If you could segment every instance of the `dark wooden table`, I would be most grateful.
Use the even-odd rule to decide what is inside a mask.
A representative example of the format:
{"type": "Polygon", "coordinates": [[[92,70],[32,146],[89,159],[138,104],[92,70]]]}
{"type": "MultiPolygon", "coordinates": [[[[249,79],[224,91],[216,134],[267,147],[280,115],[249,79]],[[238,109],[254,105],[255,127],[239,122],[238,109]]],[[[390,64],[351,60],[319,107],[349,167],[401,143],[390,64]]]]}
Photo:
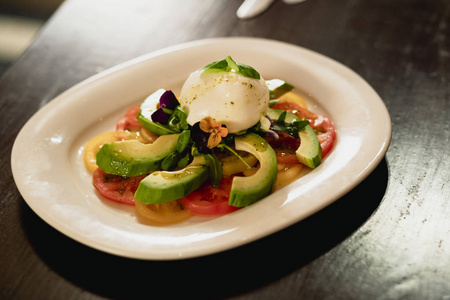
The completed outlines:
{"type": "Polygon", "coordinates": [[[1,146],[0,251],[0,299],[128,299],[158,296],[154,299],[178,299],[190,296],[195,299],[450,299],[450,127],[450,1],[398,0],[337,1],[311,0],[292,6],[277,1],[262,15],[250,20],[239,20],[235,13],[242,1],[191,0],[187,1],[163,0],[98,1],[67,0],[52,17],[23,56],[14,63],[0,81],[1,146]],[[103,70],[140,55],[169,46],[198,39],[225,36],[244,36],[268,38],[292,43],[326,55],[348,66],[370,83],[386,104],[392,120],[393,132],[390,148],[381,163],[370,176],[351,192],[313,216],[269,237],[229,251],[204,257],[177,261],[142,261],[112,256],[79,244],[46,224],[28,207],[14,184],[10,167],[11,147],[20,129],[36,111],[66,89],[103,70]]]}

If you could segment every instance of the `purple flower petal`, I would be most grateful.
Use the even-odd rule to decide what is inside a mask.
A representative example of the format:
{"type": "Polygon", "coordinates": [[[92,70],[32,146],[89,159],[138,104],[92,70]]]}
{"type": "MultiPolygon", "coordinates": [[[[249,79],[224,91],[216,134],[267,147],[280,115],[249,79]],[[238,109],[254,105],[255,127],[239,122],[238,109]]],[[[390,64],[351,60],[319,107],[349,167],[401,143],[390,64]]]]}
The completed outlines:
{"type": "Polygon", "coordinates": [[[162,108],[158,108],[151,116],[151,118],[153,122],[158,122],[162,124],[167,124],[169,120],[170,116],[170,114],[166,113],[162,108]]]}
{"type": "Polygon", "coordinates": [[[159,103],[160,103],[160,107],[165,108],[167,108],[173,110],[180,104],[173,92],[171,90],[167,90],[169,91],[164,92],[160,98],[159,103]]]}

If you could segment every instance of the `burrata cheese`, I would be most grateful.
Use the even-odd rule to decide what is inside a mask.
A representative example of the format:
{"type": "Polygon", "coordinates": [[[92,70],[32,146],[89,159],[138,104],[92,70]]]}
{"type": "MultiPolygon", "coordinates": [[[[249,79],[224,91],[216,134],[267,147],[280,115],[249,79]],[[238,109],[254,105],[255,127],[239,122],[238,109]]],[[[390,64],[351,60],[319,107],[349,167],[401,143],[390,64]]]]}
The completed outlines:
{"type": "Polygon", "coordinates": [[[180,98],[180,103],[182,108],[187,114],[187,121],[191,126],[208,116],[212,117],[217,122],[226,125],[229,133],[236,133],[249,128],[258,123],[268,107],[269,99],[269,90],[263,78],[257,79],[250,78],[234,72],[205,72],[201,69],[192,73],[185,82],[182,88],[180,98]]]}

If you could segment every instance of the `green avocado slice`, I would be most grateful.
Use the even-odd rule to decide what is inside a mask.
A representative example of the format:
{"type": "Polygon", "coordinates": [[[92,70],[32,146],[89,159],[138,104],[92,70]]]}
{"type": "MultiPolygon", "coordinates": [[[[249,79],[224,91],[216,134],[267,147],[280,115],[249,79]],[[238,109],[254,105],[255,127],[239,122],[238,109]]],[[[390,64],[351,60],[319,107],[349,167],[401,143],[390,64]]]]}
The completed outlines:
{"type": "MultiPolygon", "coordinates": [[[[322,156],[322,150],[316,134],[311,126],[307,125],[298,132],[300,139],[301,143],[299,147],[296,151],[296,155],[299,161],[303,164],[311,168],[315,168],[321,164],[322,156]]],[[[275,122],[276,122],[284,110],[268,109],[266,114],[275,122]]],[[[297,121],[301,121],[301,119],[291,113],[287,113],[285,120],[286,123],[297,121]]]]}
{"type": "Polygon", "coordinates": [[[267,80],[265,81],[267,86],[268,86],[270,95],[270,99],[277,99],[283,95],[284,94],[291,91],[295,88],[294,86],[282,80],[278,79],[273,79],[271,80],[267,80]]]}
{"type": "Polygon", "coordinates": [[[96,161],[98,166],[106,173],[120,176],[129,177],[147,174],[153,171],[160,169],[160,165],[164,158],[175,151],[180,134],[159,136],[153,144],[144,144],[136,140],[118,141],[104,144],[96,154],[96,161]]]}
{"type": "Polygon", "coordinates": [[[252,154],[258,159],[260,166],[256,173],[251,176],[245,177],[239,177],[237,176],[233,178],[229,201],[229,205],[240,207],[251,205],[270,193],[277,177],[277,163],[275,151],[271,147],[268,142],[258,135],[253,133],[249,133],[235,138],[235,146],[236,150],[240,150],[248,152],[252,154]]]}
{"type": "Polygon", "coordinates": [[[191,163],[183,169],[175,171],[157,171],[150,174],[141,181],[134,196],[137,201],[146,204],[159,204],[184,197],[201,186],[209,177],[209,172],[204,155],[196,156],[191,163]]]}
{"type": "Polygon", "coordinates": [[[299,161],[303,164],[311,168],[315,168],[321,164],[322,156],[322,149],[315,132],[311,127],[312,126],[307,125],[302,129],[299,132],[301,143],[299,147],[296,151],[296,155],[299,161]]]}

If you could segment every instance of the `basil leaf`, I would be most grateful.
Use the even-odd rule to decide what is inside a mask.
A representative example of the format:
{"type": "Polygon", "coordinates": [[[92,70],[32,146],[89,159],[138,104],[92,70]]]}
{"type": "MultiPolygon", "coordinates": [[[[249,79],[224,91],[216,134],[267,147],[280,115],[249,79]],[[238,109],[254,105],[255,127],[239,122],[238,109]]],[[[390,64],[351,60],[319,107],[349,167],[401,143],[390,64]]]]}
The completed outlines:
{"type": "Polygon", "coordinates": [[[226,60],[227,64],[228,64],[227,71],[229,71],[233,70],[238,73],[240,70],[240,69],[236,63],[231,57],[232,56],[227,56],[225,60],[226,60]]]}
{"type": "Polygon", "coordinates": [[[277,121],[277,124],[283,125],[285,124],[285,120],[287,115],[287,111],[283,111],[280,115],[277,121]]]}
{"type": "Polygon", "coordinates": [[[287,123],[286,124],[283,119],[283,122],[279,122],[282,117],[284,118],[286,114],[282,113],[279,120],[274,124],[273,129],[273,130],[286,133],[297,139],[299,138],[299,131],[309,124],[309,121],[305,120],[295,121],[291,123],[287,123]]]}
{"type": "Polygon", "coordinates": [[[250,66],[241,63],[237,63],[230,57],[232,56],[227,56],[226,58],[218,61],[212,62],[208,64],[202,68],[206,73],[225,72],[229,72],[233,71],[242,75],[246,77],[260,80],[260,75],[255,69],[250,66]]]}
{"type": "Polygon", "coordinates": [[[239,73],[244,76],[250,78],[256,79],[259,80],[260,78],[260,74],[253,68],[247,65],[242,64],[238,63],[237,65],[239,66],[239,73]]]}
{"type": "Polygon", "coordinates": [[[222,165],[220,161],[218,159],[216,155],[212,154],[206,154],[205,157],[206,163],[209,170],[209,175],[211,183],[213,187],[218,188],[220,185],[220,180],[221,180],[223,176],[222,165]]]}
{"type": "Polygon", "coordinates": [[[294,122],[295,125],[298,131],[299,131],[308,125],[309,125],[310,122],[307,120],[300,120],[302,121],[298,121],[294,122]]]}
{"type": "Polygon", "coordinates": [[[221,70],[226,71],[228,67],[228,63],[225,58],[223,60],[212,62],[208,64],[204,67],[203,68],[204,70],[213,69],[221,70]]]}

